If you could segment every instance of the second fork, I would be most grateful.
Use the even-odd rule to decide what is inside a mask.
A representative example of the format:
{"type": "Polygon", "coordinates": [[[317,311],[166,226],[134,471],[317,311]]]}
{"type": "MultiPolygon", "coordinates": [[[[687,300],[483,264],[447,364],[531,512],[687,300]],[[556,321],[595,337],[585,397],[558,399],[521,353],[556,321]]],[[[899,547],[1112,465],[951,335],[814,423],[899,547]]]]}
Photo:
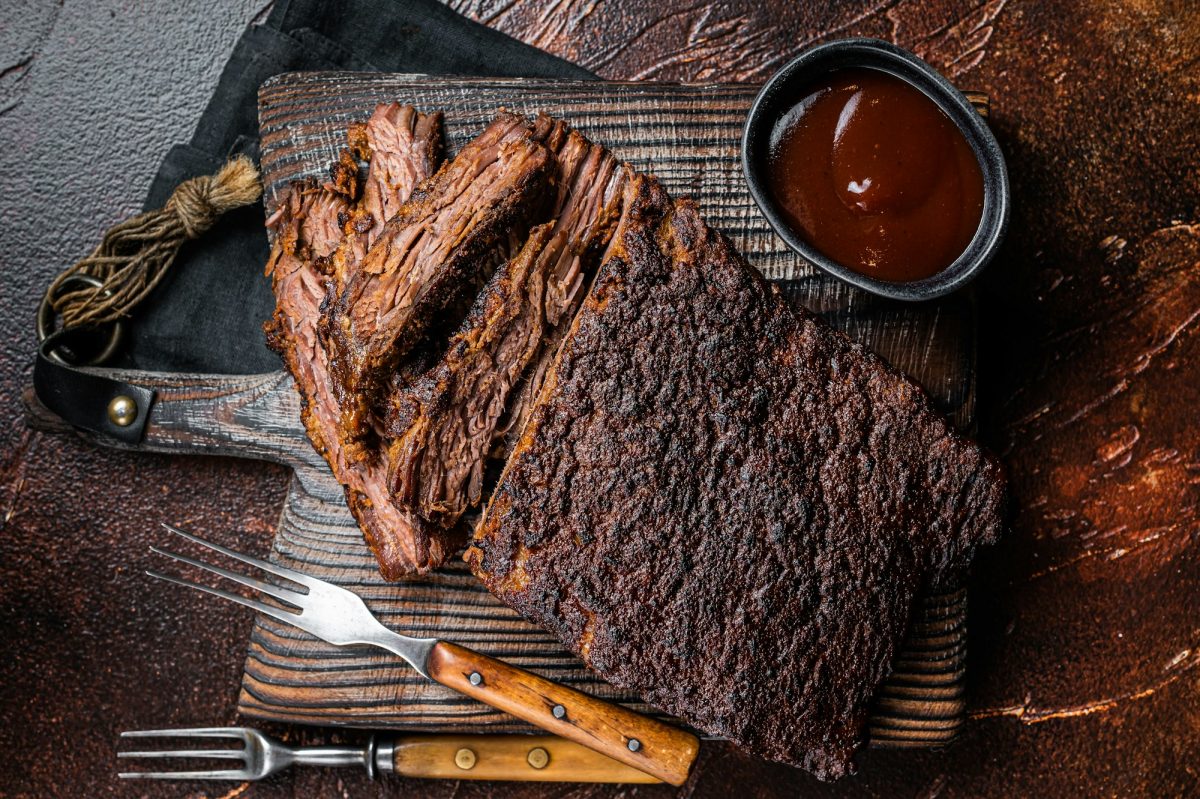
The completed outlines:
{"type": "Polygon", "coordinates": [[[363,767],[372,779],[379,773],[395,773],[407,777],[467,780],[505,780],[551,782],[633,783],[657,782],[653,777],[559,737],[527,735],[403,735],[392,737],[371,736],[366,745],[292,746],[252,728],[241,727],[123,731],[121,739],[141,741],[173,741],[193,748],[118,752],[118,758],[162,761],[224,760],[223,768],[198,770],[194,764],[187,770],[129,771],[118,774],[125,779],[220,780],[259,780],[295,765],[331,767],[352,766],[363,767]],[[240,742],[241,748],[228,747],[228,742],[240,742]]]}

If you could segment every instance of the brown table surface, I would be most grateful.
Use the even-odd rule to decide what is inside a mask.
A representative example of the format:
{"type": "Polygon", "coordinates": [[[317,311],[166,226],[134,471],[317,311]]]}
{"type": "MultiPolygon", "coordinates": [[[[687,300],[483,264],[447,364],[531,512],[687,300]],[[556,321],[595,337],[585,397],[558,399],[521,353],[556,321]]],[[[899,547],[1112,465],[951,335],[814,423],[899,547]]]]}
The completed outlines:
{"type": "MultiPolygon", "coordinates": [[[[962,85],[988,92],[1013,179],[1013,215],[1005,250],[978,287],[981,310],[980,434],[1009,464],[1016,507],[1011,534],[977,563],[972,596],[971,720],[957,744],[941,752],[865,752],[857,776],[832,785],[707,744],[683,796],[1171,796],[1200,794],[1200,283],[1200,5],[1188,1],[882,0],[801,4],[764,0],[720,4],[575,0],[550,3],[454,0],[460,11],[615,79],[759,81],[808,42],[856,34],[884,37],[914,49],[962,85]]],[[[241,28],[263,11],[261,0],[224,0],[185,11],[102,0],[87,4],[31,4],[0,28],[0,212],[6,310],[0,318],[0,395],[7,418],[0,435],[0,794],[7,796],[666,796],[669,790],[367,780],[353,771],[303,770],[260,784],[119,784],[113,755],[118,730],[156,725],[232,723],[250,616],[231,606],[171,591],[140,576],[155,524],[164,518],[245,536],[265,552],[287,479],[276,466],[230,460],[130,456],[25,429],[18,397],[30,374],[33,307],[53,272],[91,247],[105,227],[134,211],[167,144],[186,138],[241,28]]]]}

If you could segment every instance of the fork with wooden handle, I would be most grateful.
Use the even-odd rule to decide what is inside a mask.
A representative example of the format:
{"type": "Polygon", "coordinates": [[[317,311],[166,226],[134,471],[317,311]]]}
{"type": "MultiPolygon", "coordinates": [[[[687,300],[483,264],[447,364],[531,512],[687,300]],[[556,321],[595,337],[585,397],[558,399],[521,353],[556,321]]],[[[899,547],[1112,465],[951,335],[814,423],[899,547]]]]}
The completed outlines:
{"type": "Polygon", "coordinates": [[[278,607],[231,592],[148,570],[150,576],[210,593],[254,609],[273,618],[292,625],[334,645],[373,645],[395,653],[426,677],[673,785],[683,784],[698,753],[699,741],[694,735],[646,716],[566,687],[467,648],[433,638],[415,638],[394,632],[380,624],[358,595],[328,582],[236,552],[166,524],[164,528],[194,543],[295,584],[290,588],[152,546],[151,551],[216,574],[273,598],[290,607],[278,607]]]}
{"type": "Polygon", "coordinates": [[[259,780],[295,765],[330,767],[357,766],[364,768],[373,780],[378,773],[393,773],[408,777],[440,779],[610,783],[658,783],[654,777],[557,736],[501,734],[372,736],[363,746],[338,745],[294,747],[249,727],[227,727],[130,731],[121,733],[122,740],[167,740],[191,742],[194,748],[118,752],[118,759],[230,761],[225,768],[160,771],[129,771],[118,774],[123,779],[209,780],[259,780]],[[216,741],[240,742],[242,746],[213,748],[216,741]]]}

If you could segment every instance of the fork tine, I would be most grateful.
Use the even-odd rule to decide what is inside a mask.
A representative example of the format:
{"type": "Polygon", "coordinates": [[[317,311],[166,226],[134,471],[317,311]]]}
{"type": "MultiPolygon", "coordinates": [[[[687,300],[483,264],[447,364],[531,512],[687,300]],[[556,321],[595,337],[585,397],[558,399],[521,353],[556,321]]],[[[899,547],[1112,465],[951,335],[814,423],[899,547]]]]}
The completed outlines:
{"type": "Polygon", "coordinates": [[[150,549],[154,552],[187,564],[216,574],[298,607],[303,607],[301,603],[305,594],[288,589],[211,564],[190,557],[151,545],[150,549]]]}
{"type": "Polygon", "coordinates": [[[248,607],[283,622],[297,626],[299,621],[299,614],[293,613],[267,605],[259,601],[247,598],[237,594],[150,570],[146,570],[146,575],[186,587],[192,588],[218,596],[248,607]]]}
{"type": "MultiPolygon", "coordinates": [[[[239,749],[117,752],[117,758],[206,758],[240,760],[245,764],[240,769],[219,769],[199,771],[141,772],[122,772],[117,775],[123,779],[171,779],[242,780],[254,779],[250,761],[252,750],[248,748],[239,749]]],[[[211,728],[212,727],[123,731],[120,736],[125,739],[174,738],[228,739],[246,742],[250,729],[245,727],[211,728]]]]}
{"type": "Polygon", "coordinates": [[[159,779],[182,780],[249,780],[251,776],[247,770],[215,770],[213,771],[187,771],[165,772],[120,772],[117,777],[124,779],[159,779]]]}
{"type": "Polygon", "coordinates": [[[322,582],[297,571],[246,555],[198,537],[186,531],[166,523],[161,523],[165,529],[190,541],[213,550],[234,559],[305,586],[311,587],[322,582]]]}
{"type": "Polygon", "coordinates": [[[240,727],[229,727],[219,728],[212,727],[208,728],[187,728],[125,731],[119,734],[121,738],[171,737],[194,737],[217,738],[243,739],[248,728],[240,727]]]}
{"type": "Polygon", "coordinates": [[[246,749],[218,749],[216,750],[189,750],[151,751],[125,751],[116,753],[118,758],[199,758],[232,759],[243,760],[246,756],[246,749]]]}

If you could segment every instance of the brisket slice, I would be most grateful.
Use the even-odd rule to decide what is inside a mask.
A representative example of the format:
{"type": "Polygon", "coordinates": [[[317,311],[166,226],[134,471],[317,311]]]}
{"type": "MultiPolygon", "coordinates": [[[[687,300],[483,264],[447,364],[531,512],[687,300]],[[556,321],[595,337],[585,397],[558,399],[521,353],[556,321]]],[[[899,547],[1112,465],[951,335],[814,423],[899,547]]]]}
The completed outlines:
{"type": "Polygon", "coordinates": [[[274,239],[265,272],[271,277],[276,300],[274,316],[264,326],[269,345],[279,353],[292,376],[302,401],[302,418],[310,439],[317,451],[333,463],[325,433],[336,433],[321,424],[321,387],[325,379],[325,363],[317,340],[315,324],[324,292],[325,277],[312,265],[319,259],[328,256],[343,238],[340,221],[354,202],[331,183],[321,186],[312,179],[291,183],[266,225],[274,231],[274,239]]]}
{"type": "MultiPolygon", "coordinates": [[[[382,233],[385,223],[396,214],[420,182],[434,173],[441,160],[443,145],[441,113],[425,114],[417,112],[413,107],[393,102],[378,105],[366,124],[352,126],[348,132],[349,152],[360,160],[369,161],[369,168],[359,203],[347,212],[342,222],[347,234],[335,253],[330,253],[327,270],[333,278],[331,294],[335,297],[341,294],[349,277],[356,272],[369,247],[382,233]]],[[[347,151],[343,151],[342,162],[347,161],[347,151]]]]}
{"type": "Polygon", "coordinates": [[[365,209],[372,217],[373,223],[369,239],[372,243],[382,232],[386,221],[394,217],[420,183],[435,172],[442,159],[443,141],[441,134],[442,113],[423,114],[408,106],[392,103],[379,106],[365,126],[365,137],[369,154],[370,166],[362,201],[365,209]]]}
{"type": "MultiPolygon", "coordinates": [[[[396,504],[442,526],[454,526],[468,509],[480,504],[489,454],[510,425],[522,421],[505,411],[524,374],[533,371],[561,337],[582,300],[618,217],[626,167],[606,150],[556,122],[543,138],[555,152],[558,191],[553,210],[556,222],[536,228],[518,255],[499,268],[484,288],[459,332],[452,338],[441,361],[418,380],[393,393],[390,402],[389,480],[396,504]]],[[[539,130],[550,119],[538,118],[539,130]]]]}
{"type": "Polygon", "coordinates": [[[323,186],[311,180],[298,182],[289,187],[267,225],[275,231],[267,272],[271,276],[277,307],[266,327],[269,343],[280,353],[302,399],[302,420],[315,449],[327,460],[336,479],[344,486],[348,503],[380,565],[381,572],[389,579],[437,567],[459,546],[451,533],[433,528],[420,519],[397,509],[388,498],[383,457],[364,461],[348,459],[337,437],[339,409],[329,389],[328,363],[315,329],[330,278],[324,272],[330,258],[349,237],[362,238],[369,243],[371,227],[356,229],[355,220],[393,205],[437,164],[417,154],[437,151],[440,146],[439,115],[415,115],[414,126],[430,141],[412,151],[411,169],[403,170],[398,160],[402,155],[383,148],[368,152],[363,146],[375,125],[391,121],[399,109],[403,118],[416,112],[393,105],[381,106],[363,131],[351,131],[351,149],[343,152],[331,171],[331,180],[323,186]],[[356,200],[359,187],[356,159],[371,157],[373,174],[380,163],[389,163],[386,193],[380,192],[378,201],[369,199],[371,184],[380,177],[369,173],[366,192],[360,203],[356,200]]]}
{"type": "Polygon", "coordinates": [[[392,394],[389,416],[390,435],[388,480],[394,504],[433,523],[455,524],[469,504],[477,504],[482,493],[483,469],[494,429],[502,416],[508,392],[535,353],[542,336],[543,323],[540,308],[546,282],[547,261],[542,256],[554,224],[547,223],[534,228],[520,253],[499,269],[477,299],[460,332],[452,338],[445,354],[430,370],[392,394]]]}
{"type": "Polygon", "coordinates": [[[888,672],[920,590],[966,568],[977,545],[994,541],[1001,529],[1004,480],[998,461],[955,433],[910,380],[809,313],[795,310],[718,233],[707,227],[690,200],[673,202],[653,179],[639,177],[627,186],[624,215],[594,287],[573,324],[466,554],[473,570],[500,599],[556,636],[606,680],[712,734],[726,737],[762,757],[804,767],[825,780],[845,774],[862,736],[870,699],[888,672]]]}
{"type": "Polygon", "coordinates": [[[523,237],[531,225],[542,220],[554,163],[550,151],[533,139],[530,123],[521,116],[503,113],[449,163],[417,186],[409,200],[387,221],[377,240],[352,270],[335,265],[335,273],[345,273],[345,289],[328,303],[318,329],[329,358],[334,392],[341,411],[339,433],[343,446],[350,447],[356,458],[369,454],[369,443],[377,428],[373,408],[383,404],[385,390],[399,363],[424,336],[438,313],[474,294],[496,265],[498,248],[523,237]]]}

